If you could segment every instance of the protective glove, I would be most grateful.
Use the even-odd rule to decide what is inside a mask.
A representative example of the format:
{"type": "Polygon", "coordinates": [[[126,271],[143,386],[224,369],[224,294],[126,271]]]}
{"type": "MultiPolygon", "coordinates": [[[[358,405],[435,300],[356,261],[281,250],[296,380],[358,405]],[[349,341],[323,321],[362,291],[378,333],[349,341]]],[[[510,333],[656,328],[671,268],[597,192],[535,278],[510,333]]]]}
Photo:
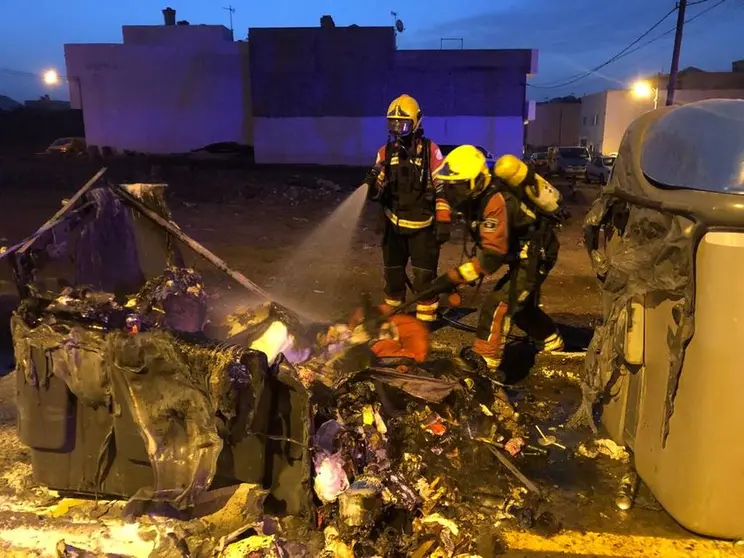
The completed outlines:
{"type": "Polygon", "coordinates": [[[365,181],[362,185],[367,185],[367,192],[366,197],[368,201],[378,201],[381,195],[384,188],[375,181],[368,185],[365,181]]]}
{"type": "Polygon", "coordinates": [[[459,288],[448,295],[448,302],[450,306],[455,307],[459,307],[462,303],[462,297],[459,288]]]}
{"type": "Polygon", "coordinates": [[[445,222],[436,222],[436,235],[437,242],[440,246],[450,240],[452,227],[451,223],[445,222]]]}
{"type": "Polygon", "coordinates": [[[377,179],[381,171],[381,167],[375,166],[369,170],[361,186],[367,185],[367,199],[371,201],[378,200],[384,187],[378,183],[377,179]]]}
{"type": "Polygon", "coordinates": [[[571,219],[572,215],[569,209],[565,207],[561,207],[557,213],[558,214],[556,214],[558,218],[562,223],[567,221],[571,219]]]}

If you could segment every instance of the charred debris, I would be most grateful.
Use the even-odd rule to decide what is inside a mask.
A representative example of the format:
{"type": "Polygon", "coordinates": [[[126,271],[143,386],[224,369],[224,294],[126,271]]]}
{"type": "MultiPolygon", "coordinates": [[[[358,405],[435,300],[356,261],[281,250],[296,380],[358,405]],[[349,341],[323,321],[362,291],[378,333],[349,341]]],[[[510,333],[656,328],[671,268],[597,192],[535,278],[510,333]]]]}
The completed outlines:
{"type": "Polygon", "coordinates": [[[184,532],[170,555],[331,556],[492,556],[500,553],[497,520],[511,520],[526,528],[536,524],[557,531],[556,519],[543,510],[544,494],[514,463],[519,459],[544,459],[551,441],[534,445],[500,385],[477,375],[446,354],[421,364],[376,359],[367,346],[335,338],[328,324],[303,324],[287,309],[267,301],[262,290],[190,238],[173,223],[164,198],[164,184],[103,184],[104,168],[31,237],[0,255],[11,268],[22,301],[12,318],[21,440],[30,448],[36,481],[58,491],[129,500],[123,514],[134,519],[160,514],[188,521],[198,519],[201,502],[211,494],[248,486],[254,508],[241,529],[184,532]],[[255,303],[228,316],[214,304],[228,277],[252,291],[255,303]]]}

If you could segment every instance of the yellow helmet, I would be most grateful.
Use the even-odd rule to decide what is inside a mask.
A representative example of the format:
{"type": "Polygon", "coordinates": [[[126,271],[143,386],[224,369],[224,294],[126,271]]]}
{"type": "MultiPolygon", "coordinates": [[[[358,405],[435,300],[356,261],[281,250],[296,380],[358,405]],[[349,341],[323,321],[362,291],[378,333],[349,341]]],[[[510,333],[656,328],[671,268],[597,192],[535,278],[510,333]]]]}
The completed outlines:
{"type": "Polygon", "coordinates": [[[422,114],[418,102],[412,97],[406,94],[403,94],[392,101],[388,108],[387,114],[388,128],[391,133],[397,136],[405,136],[414,132],[419,128],[422,118],[422,114]]]}
{"type": "Polygon", "coordinates": [[[443,164],[436,177],[440,181],[446,183],[445,188],[451,188],[460,185],[467,188],[468,196],[476,195],[486,188],[491,183],[491,174],[484,154],[473,145],[461,145],[450,152],[445,158],[443,164]]]}

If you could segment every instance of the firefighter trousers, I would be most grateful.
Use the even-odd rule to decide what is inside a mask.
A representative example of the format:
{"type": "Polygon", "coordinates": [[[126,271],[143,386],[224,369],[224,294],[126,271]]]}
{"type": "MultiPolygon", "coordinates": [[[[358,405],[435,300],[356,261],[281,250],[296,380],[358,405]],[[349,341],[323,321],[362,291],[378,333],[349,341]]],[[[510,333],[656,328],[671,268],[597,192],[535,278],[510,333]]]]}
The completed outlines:
{"type": "Polygon", "coordinates": [[[499,281],[493,291],[487,295],[481,307],[473,350],[485,359],[489,367],[497,367],[501,359],[503,347],[512,325],[515,325],[535,341],[539,350],[552,351],[563,350],[563,341],[552,318],[539,307],[539,294],[542,280],[530,282],[527,269],[514,265],[503,279],[499,281]]]}
{"type": "MultiPolygon", "coordinates": [[[[382,241],[385,286],[384,291],[386,304],[393,307],[399,306],[405,301],[406,291],[406,268],[410,259],[413,273],[413,291],[422,292],[436,277],[440,249],[437,241],[435,225],[413,230],[399,227],[387,220],[382,241]]],[[[438,298],[420,301],[416,306],[416,317],[422,321],[431,322],[435,320],[438,306],[438,298]]]]}

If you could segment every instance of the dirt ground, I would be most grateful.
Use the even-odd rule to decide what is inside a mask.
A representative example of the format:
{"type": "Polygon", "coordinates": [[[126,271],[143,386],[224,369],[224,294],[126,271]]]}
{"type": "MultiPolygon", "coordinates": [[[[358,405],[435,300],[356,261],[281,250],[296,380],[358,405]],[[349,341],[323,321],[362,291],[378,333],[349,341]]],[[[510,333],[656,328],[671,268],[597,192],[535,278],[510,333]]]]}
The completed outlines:
{"type": "MultiPolygon", "coordinates": [[[[116,182],[167,182],[168,199],[174,218],[181,228],[259,285],[279,295],[280,302],[305,308],[325,318],[342,317],[359,304],[361,292],[381,296],[381,259],[378,210],[367,203],[356,227],[353,207],[327,224],[329,215],[351,194],[363,177],[364,169],[249,167],[237,164],[147,161],[126,158],[110,165],[109,177],[116,182]],[[346,242],[351,228],[358,229],[349,247],[346,242]]],[[[561,429],[580,393],[576,381],[581,368],[581,354],[541,360],[532,375],[522,383],[514,399],[526,398],[543,411],[537,418],[570,448],[564,452],[552,453],[548,461],[525,462],[524,472],[553,489],[552,506],[565,531],[550,539],[517,529],[505,531],[508,556],[736,556],[732,544],[701,539],[681,529],[648,497],[627,513],[613,507],[615,483],[623,468],[612,462],[605,467],[574,459],[570,447],[585,434],[561,429]]],[[[91,162],[32,159],[0,159],[0,246],[11,245],[32,232],[60,207],[61,198],[68,197],[98,169],[91,162]]],[[[546,310],[561,323],[589,332],[599,319],[599,292],[580,238],[584,213],[597,193],[597,186],[578,185],[575,195],[567,198],[574,218],[562,229],[560,259],[545,286],[542,298],[546,310]]],[[[28,451],[20,446],[15,431],[13,374],[0,378],[0,484],[22,493],[34,490],[28,451]]],[[[436,345],[452,348],[471,341],[470,334],[445,326],[434,335],[436,345]]],[[[462,257],[461,233],[442,249],[441,271],[458,263],[462,257]]],[[[0,302],[12,306],[12,286],[5,270],[0,270],[0,302]]],[[[10,362],[5,324],[0,329],[0,367],[10,362]]],[[[252,299],[240,286],[232,285],[227,296],[234,303],[252,299]]],[[[467,293],[465,307],[476,306],[477,293],[467,293]]],[[[0,505],[3,530],[13,529],[0,505]]]]}

